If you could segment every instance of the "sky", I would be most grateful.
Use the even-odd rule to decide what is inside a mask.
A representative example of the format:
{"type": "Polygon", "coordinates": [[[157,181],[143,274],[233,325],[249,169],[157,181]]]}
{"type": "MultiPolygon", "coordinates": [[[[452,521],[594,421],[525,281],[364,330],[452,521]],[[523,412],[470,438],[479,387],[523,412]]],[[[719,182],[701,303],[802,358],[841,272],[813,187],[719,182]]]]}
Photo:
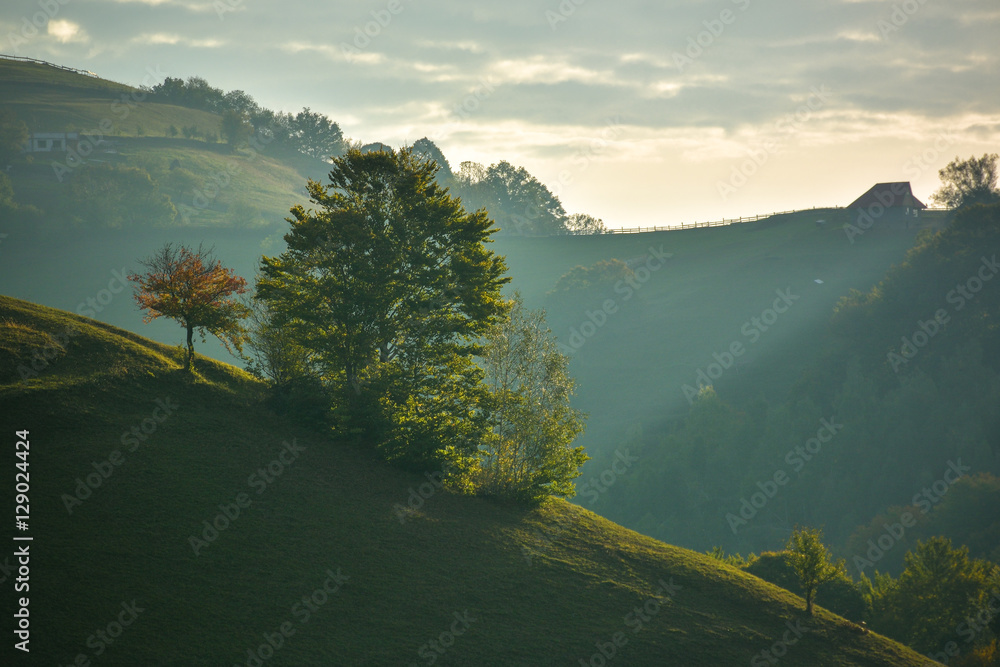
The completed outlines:
{"type": "Polygon", "coordinates": [[[244,90],[266,107],[292,112],[308,106],[333,118],[350,139],[401,146],[426,136],[436,141],[455,170],[466,159],[488,165],[503,160],[525,167],[560,197],[568,213],[589,213],[613,228],[679,224],[814,207],[846,205],[878,181],[908,181],[925,204],[940,184],[938,171],[953,159],[1000,150],[1000,4],[995,0],[658,0],[351,0],[5,0],[0,8],[0,53],[32,57],[92,71],[101,77],[134,85],[156,83],[164,77],[204,76],[215,88],[244,90]]]}

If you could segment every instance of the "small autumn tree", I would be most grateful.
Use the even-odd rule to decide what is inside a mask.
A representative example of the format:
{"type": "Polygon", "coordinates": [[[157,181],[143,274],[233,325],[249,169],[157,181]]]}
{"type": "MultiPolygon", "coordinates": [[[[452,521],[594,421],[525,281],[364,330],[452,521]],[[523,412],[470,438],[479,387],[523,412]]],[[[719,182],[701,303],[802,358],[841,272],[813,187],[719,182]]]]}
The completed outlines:
{"type": "Polygon", "coordinates": [[[819,529],[797,528],[790,537],[786,545],[786,558],[799,579],[806,602],[806,614],[812,616],[813,604],[816,591],[819,586],[838,577],[845,572],[844,560],[833,562],[829,551],[822,542],[822,533],[819,529]]]}
{"type": "Polygon", "coordinates": [[[212,250],[200,247],[195,251],[168,243],[148,258],[139,262],[147,272],[128,276],[134,284],[134,297],[139,307],[147,312],[143,320],[145,324],[159,317],[166,317],[176,320],[186,331],[187,353],[185,359],[185,370],[192,371],[194,358],[193,333],[198,329],[203,341],[206,332],[218,337],[228,351],[241,351],[245,333],[240,321],[249,314],[249,309],[236,296],[246,293],[246,280],[234,274],[233,270],[225,268],[214,256],[212,250]]]}

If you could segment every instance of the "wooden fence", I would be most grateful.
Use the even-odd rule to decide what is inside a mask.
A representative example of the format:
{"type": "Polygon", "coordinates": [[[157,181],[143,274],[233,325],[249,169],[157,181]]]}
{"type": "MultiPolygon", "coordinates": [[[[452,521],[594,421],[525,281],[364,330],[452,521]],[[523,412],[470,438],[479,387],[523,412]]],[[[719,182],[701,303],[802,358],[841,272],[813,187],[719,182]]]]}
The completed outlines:
{"type": "Polygon", "coordinates": [[[62,70],[63,70],[96,78],[100,78],[96,74],[88,70],[83,70],[56,64],[46,61],[33,58],[18,56],[4,54],[0,54],[0,58],[10,60],[22,62],[30,62],[45,65],[62,70]]]}
{"type": "Polygon", "coordinates": [[[648,232],[667,231],[708,227],[715,227],[756,221],[773,216],[794,213],[798,213],[810,210],[835,210],[842,207],[815,207],[811,209],[793,210],[776,212],[732,219],[726,219],[710,222],[696,222],[670,226],[661,226],[615,229],[609,229],[606,233],[619,234],[644,233],[648,232]]]}

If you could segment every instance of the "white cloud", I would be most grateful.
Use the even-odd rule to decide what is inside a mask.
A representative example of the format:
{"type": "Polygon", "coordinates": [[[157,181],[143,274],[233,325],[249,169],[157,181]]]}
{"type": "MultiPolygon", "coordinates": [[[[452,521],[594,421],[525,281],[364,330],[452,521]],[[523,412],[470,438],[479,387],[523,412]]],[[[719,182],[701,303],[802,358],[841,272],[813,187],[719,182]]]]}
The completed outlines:
{"type": "Polygon", "coordinates": [[[165,45],[198,48],[219,48],[228,44],[223,40],[213,38],[201,39],[189,38],[173,33],[143,33],[131,39],[130,42],[134,45],[142,45],[146,44],[155,45],[165,45]]]}
{"type": "Polygon", "coordinates": [[[79,24],[63,19],[53,19],[48,22],[47,27],[47,33],[59,42],[64,44],[71,43],[88,43],[89,37],[79,24]]]}

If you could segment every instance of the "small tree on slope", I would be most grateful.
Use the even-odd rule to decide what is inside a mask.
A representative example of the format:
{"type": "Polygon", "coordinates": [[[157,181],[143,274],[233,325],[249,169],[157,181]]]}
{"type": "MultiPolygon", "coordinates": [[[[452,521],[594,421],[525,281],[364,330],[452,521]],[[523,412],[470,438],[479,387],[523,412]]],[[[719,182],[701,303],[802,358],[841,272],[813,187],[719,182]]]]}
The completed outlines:
{"type": "Polygon", "coordinates": [[[203,339],[206,332],[218,337],[228,351],[241,351],[245,333],[239,321],[249,314],[249,309],[234,296],[246,293],[246,281],[221,265],[209,249],[193,251],[183,246],[176,247],[168,243],[140,264],[147,269],[146,273],[129,275],[129,280],[134,283],[134,297],[139,308],[148,311],[142,320],[147,323],[159,317],[170,317],[186,329],[186,341],[185,370],[192,371],[194,356],[193,333],[198,329],[203,339]]]}
{"type": "Polygon", "coordinates": [[[833,562],[830,553],[822,542],[822,532],[816,529],[797,528],[790,537],[786,545],[786,552],[789,563],[799,578],[806,602],[806,614],[811,616],[813,611],[813,602],[817,588],[824,583],[832,580],[845,570],[844,560],[833,562]]]}

